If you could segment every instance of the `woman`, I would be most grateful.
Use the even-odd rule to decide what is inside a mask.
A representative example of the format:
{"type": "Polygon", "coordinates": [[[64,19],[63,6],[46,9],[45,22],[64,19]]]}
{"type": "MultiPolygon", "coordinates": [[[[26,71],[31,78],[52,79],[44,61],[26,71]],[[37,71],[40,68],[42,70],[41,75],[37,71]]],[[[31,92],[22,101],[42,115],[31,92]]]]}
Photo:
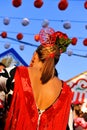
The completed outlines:
{"type": "Polygon", "coordinates": [[[4,90],[7,95],[6,100],[7,105],[6,103],[7,108],[6,109],[7,113],[6,117],[5,130],[66,130],[68,122],[69,115],[72,97],[72,93],[69,86],[63,81],[58,78],[55,74],[55,67],[59,60],[60,56],[60,49],[62,49],[62,53],[63,52],[69,43],[67,37],[66,39],[65,34],[61,33],[63,42],[65,41],[65,46],[60,44],[60,40],[59,33],[57,32],[52,35],[51,35],[49,39],[38,47],[34,53],[29,67],[20,66],[20,67],[5,68],[0,74],[0,83],[3,87],[3,92],[4,90]],[[12,94],[12,99],[11,97],[12,94]]]}

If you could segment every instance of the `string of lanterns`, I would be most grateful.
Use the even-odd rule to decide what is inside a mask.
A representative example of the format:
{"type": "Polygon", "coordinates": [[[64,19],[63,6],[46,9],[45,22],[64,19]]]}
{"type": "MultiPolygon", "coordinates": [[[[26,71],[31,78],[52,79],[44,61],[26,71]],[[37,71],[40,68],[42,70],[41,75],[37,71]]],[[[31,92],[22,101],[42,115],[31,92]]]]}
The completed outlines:
{"type": "MultiPolygon", "coordinates": [[[[22,33],[18,33],[16,36],[16,39],[8,37],[7,34],[7,32],[2,32],[0,35],[2,38],[8,38],[8,39],[17,41],[23,44],[21,45],[20,50],[22,50],[24,49],[24,44],[26,44],[32,46],[36,46],[38,45],[34,45],[29,43],[29,44],[26,42],[22,41],[23,37],[24,37],[22,33]]],[[[61,10],[63,10],[67,9],[69,5],[68,0],[60,0],[58,4],[58,8],[61,10]]],[[[44,3],[43,0],[34,0],[34,7],[39,8],[41,8],[42,7],[44,3]]],[[[14,7],[18,7],[22,5],[22,0],[12,0],[12,4],[14,7]]],[[[22,25],[25,26],[27,26],[29,23],[29,19],[25,18],[22,20],[22,25]]],[[[68,23],[64,23],[63,26],[65,29],[70,29],[71,27],[71,26],[70,22],[66,22],[68,23]]],[[[43,29],[44,28],[48,26],[49,25],[49,21],[48,20],[44,20],[42,24],[43,29]]],[[[8,18],[4,18],[3,22],[6,26],[7,25],[10,23],[10,19],[8,18]]],[[[67,53],[69,56],[74,55],[76,55],[77,57],[77,55],[82,57],[86,57],[87,59],[87,56],[82,56],[77,54],[73,54],[72,51],[68,51],[67,53]]],[[[72,39],[72,45],[76,45],[78,39],[75,37],[73,38],[72,39]]],[[[34,34],[34,39],[37,43],[39,40],[39,35],[37,34],[35,36],[34,34]]],[[[83,45],[86,46],[87,46],[87,39],[86,37],[83,41],[83,45]]],[[[84,4],[84,8],[87,9],[87,1],[85,1],[84,4]]],[[[5,48],[7,47],[8,49],[9,45],[8,43],[8,48],[6,45],[5,48]]],[[[87,29],[87,26],[84,27],[87,29]]]]}
{"type": "MultiPolygon", "coordinates": [[[[21,23],[23,26],[27,26],[30,22],[28,18],[23,18],[21,23]]],[[[42,28],[45,28],[49,26],[49,21],[46,19],[44,19],[42,23],[42,28]]],[[[10,21],[11,20],[7,17],[3,18],[3,21],[4,25],[9,25],[10,21]]],[[[67,22],[63,24],[63,27],[66,29],[70,29],[71,27],[71,26],[70,22],[67,22]]],[[[22,40],[23,38],[23,34],[22,33],[18,33],[16,37],[18,41],[19,40],[22,40]]],[[[76,44],[78,40],[78,38],[74,37],[72,41],[74,42],[71,44],[75,45],[76,45],[76,44]]],[[[1,35],[2,38],[6,38],[7,36],[7,32],[2,32],[1,35]]],[[[37,33],[34,37],[35,41],[38,42],[39,41],[39,37],[37,33]]],[[[87,39],[86,37],[83,41],[83,45],[86,46],[87,46],[87,39]]],[[[87,27],[87,26],[86,25],[86,27],[87,27]]]]}
{"type": "MultiPolygon", "coordinates": [[[[21,24],[24,26],[28,26],[30,22],[28,18],[23,18],[21,24]]],[[[71,23],[68,21],[64,23],[63,26],[65,29],[70,29],[71,27],[71,23]]],[[[11,20],[7,17],[6,16],[3,20],[4,25],[9,25],[10,21],[11,20]]],[[[44,19],[42,23],[42,27],[45,27],[49,25],[49,21],[46,19],[44,19]]],[[[87,25],[85,25],[85,29],[87,29],[87,25]]],[[[62,19],[61,21],[63,21],[62,19]]]]}
{"type": "MultiPolygon", "coordinates": [[[[18,33],[16,36],[17,40],[22,40],[23,38],[23,34],[22,33],[18,33]]],[[[7,38],[7,32],[3,31],[0,35],[2,38],[7,38]]]]}
{"type": "MultiPolygon", "coordinates": [[[[87,21],[72,21],[72,20],[68,21],[65,22],[65,20],[49,20],[49,21],[47,19],[45,19],[42,21],[42,19],[31,19],[31,20],[39,20],[39,21],[42,21],[42,27],[47,27],[49,25],[49,21],[54,21],[55,22],[56,21],[56,22],[64,22],[63,24],[64,29],[67,29],[68,30],[68,29],[71,29],[71,24],[70,21],[73,22],[83,23],[84,22],[84,23],[87,23],[87,21]]],[[[21,23],[23,26],[28,26],[30,24],[30,20],[28,18],[20,18],[20,19],[22,19],[21,23]]],[[[9,25],[10,24],[10,18],[7,17],[3,18],[3,23],[4,25],[9,25]]],[[[87,29],[87,24],[85,25],[85,29],[87,29]]],[[[13,19],[19,19],[19,18],[15,18],[15,17],[13,19]]],[[[4,16],[3,16],[4,17],[4,16]]],[[[1,17],[0,18],[1,18],[1,17]]],[[[12,19],[12,18],[11,19],[12,19]]]]}
{"type": "MultiPolygon", "coordinates": [[[[60,0],[58,3],[58,9],[62,11],[67,9],[69,5],[68,0],[60,0]]],[[[33,2],[34,6],[34,7],[39,8],[41,8],[42,7],[44,3],[43,0],[34,0],[34,4],[33,2]]],[[[17,8],[18,6],[19,8],[22,4],[22,0],[12,0],[12,5],[17,8]]],[[[84,8],[87,9],[87,0],[85,0],[84,4],[84,8]]]]}
{"type": "MultiPolygon", "coordinates": [[[[24,37],[22,33],[18,33],[16,36],[17,41],[18,40],[22,40],[23,38],[24,37]]],[[[34,40],[37,42],[41,41],[40,40],[40,38],[39,34],[35,34],[34,36],[34,40]]],[[[72,40],[72,45],[76,45],[78,40],[76,37],[73,37],[72,40]]],[[[7,32],[3,31],[0,35],[2,38],[7,38],[7,32]]],[[[87,39],[86,37],[83,41],[84,46],[87,46],[87,39]]],[[[45,28],[47,28],[46,26],[45,28]]]]}
{"type": "MultiPolygon", "coordinates": [[[[23,39],[23,34],[22,33],[18,33],[16,36],[16,39],[10,38],[7,36],[7,31],[6,33],[5,31],[1,33],[0,36],[3,38],[7,38],[11,40],[19,41],[23,39]]],[[[10,47],[10,43],[6,43],[4,46],[6,50],[7,49],[10,47]]],[[[20,50],[24,50],[24,44],[22,44],[19,46],[20,50]]]]}
{"type": "MultiPolygon", "coordinates": [[[[29,25],[30,22],[28,18],[23,18],[21,23],[24,27],[25,26],[29,25]]],[[[3,19],[3,24],[5,25],[9,25],[10,23],[10,18],[6,17],[4,18],[3,19]]]]}
{"type": "MultiPolygon", "coordinates": [[[[29,45],[29,46],[38,47],[38,45],[35,44],[32,44],[32,43],[27,43],[28,42],[22,41],[23,38],[23,34],[22,33],[19,33],[16,35],[16,38],[12,38],[7,36],[7,32],[2,32],[0,35],[2,38],[6,38],[21,43],[19,47],[21,51],[22,50],[23,51],[24,50],[24,45],[29,45]]],[[[64,53],[67,54],[68,56],[71,56],[74,55],[74,56],[79,56],[79,57],[87,58],[87,55],[80,55],[80,54],[75,54],[75,53],[74,54],[72,50],[68,50],[64,53]]],[[[72,43],[71,43],[72,45],[76,45],[77,44],[77,38],[74,37],[72,38],[72,43]]],[[[34,38],[36,42],[39,42],[40,39],[39,39],[39,34],[34,35],[34,38]]],[[[8,49],[10,47],[10,44],[8,43],[4,45],[5,49],[8,49]]],[[[87,40],[87,39],[86,39],[87,40]]],[[[86,41],[87,42],[87,41],[86,41]]]]}

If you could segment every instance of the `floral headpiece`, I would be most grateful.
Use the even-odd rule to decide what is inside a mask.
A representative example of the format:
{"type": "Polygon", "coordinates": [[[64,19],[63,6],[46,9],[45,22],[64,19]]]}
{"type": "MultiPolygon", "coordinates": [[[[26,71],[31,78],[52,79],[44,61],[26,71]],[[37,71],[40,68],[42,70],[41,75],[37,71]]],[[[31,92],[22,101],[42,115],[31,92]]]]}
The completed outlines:
{"type": "Polygon", "coordinates": [[[48,28],[48,30],[44,30],[42,29],[39,34],[40,38],[40,43],[44,46],[51,46],[55,44],[58,45],[59,49],[60,49],[60,53],[61,53],[65,52],[68,46],[72,41],[72,40],[68,38],[68,36],[64,33],[59,31],[55,32],[52,28],[48,28]]]}
{"type": "Polygon", "coordinates": [[[66,34],[59,31],[58,31],[56,32],[51,35],[52,39],[54,39],[54,44],[58,45],[59,48],[61,53],[65,52],[68,46],[72,41],[71,38],[70,40],[66,34]]]}

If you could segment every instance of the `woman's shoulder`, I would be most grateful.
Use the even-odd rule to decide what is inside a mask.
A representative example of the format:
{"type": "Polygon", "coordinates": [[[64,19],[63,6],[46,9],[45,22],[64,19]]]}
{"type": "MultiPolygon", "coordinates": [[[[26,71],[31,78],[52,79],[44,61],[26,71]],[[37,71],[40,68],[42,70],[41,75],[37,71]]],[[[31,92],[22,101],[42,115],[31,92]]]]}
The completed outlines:
{"type": "Polygon", "coordinates": [[[66,81],[62,80],[61,81],[63,85],[63,87],[65,87],[71,90],[71,88],[66,81]]]}
{"type": "Polygon", "coordinates": [[[56,77],[55,79],[55,83],[56,81],[58,88],[60,84],[62,91],[63,92],[65,93],[65,92],[69,93],[73,95],[73,93],[70,86],[67,84],[67,82],[56,77]]]}
{"type": "MultiPolygon", "coordinates": [[[[69,88],[70,90],[70,87],[67,83],[66,81],[62,80],[59,78],[55,76],[52,80],[53,85],[57,85],[57,86],[61,85],[63,89],[64,88],[69,88]]],[[[51,80],[50,79],[50,81],[51,81],[51,80]]]]}
{"type": "Polygon", "coordinates": [[[55,90],[59,92],[60,90],[61,92],[62,87],[62,83],[60,79],[59,78],[55,76],[55,77],[50,79],[46,84],[46,85],[52,89],[54,92],[55,90]]]}

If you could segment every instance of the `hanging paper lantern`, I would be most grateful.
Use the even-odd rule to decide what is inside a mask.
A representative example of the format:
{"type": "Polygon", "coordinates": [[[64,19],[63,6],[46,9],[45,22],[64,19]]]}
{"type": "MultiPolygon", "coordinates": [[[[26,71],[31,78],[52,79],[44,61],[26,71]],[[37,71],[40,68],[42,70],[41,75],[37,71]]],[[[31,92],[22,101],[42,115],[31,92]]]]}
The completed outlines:
{"type": "Polygon", "coordinates": [[[12,4],[14,7],[18,7],[21,6],[22,2],[22,0],[12,0],[12,4]]]}
{"type": "Polygon", "coordinates": [[[74,37],[70,40],[72,40],[71,44],[74,45],[76,45],[77,41],[77,39],[78,38],[74,37]]]}
{"type": "Polygon", "coordinates": [[[22,25],[25,26],[27,26],[29,23],[29,19],[28,18],[24,18],[22,21],[22,25]]]}
{"type": "Polygon", "coordinates": [[[24,50],[24,44],[21,44],[19,47],[20,50],[24,50]]]}
{"type": "Polygon", "coordinates": [[[87,29],[87,25],[85,25],[85,29],[87,29]]]}
{"type": "Polygon", "coordinates": [[[5,49],[8,49],[10,47],[10,43],[6,43],[4,46],[5,49]]]}
{"type": "Polygon", "coordinates": [[[37,43],[40,39],[40,38],[39,34],[36,34],[34,37],[34,39],[37,43]]]}
{"type": "Polygon", "coordinates": [[[73,54],[72,50],[68,50],[67,52],[68,56],[71,56],[73,54]]]}
{"type": "Polygon", "coordinates": [[[42,27],[44,28],[48,27],[49,23],[49,22],[46,18],[42,23],[42,27]]]}
{"type": "Polygon", "coordinates": [[[6,25],[8,25],[10,23],[10,19],[7,17],[3,19],[3,23],[6,25]]]}
{"type": "Polygon", "coordinates": [[[87,46],[87,39],[86,37],[83,41],[83,45],[86,46],[87,46]]]}
{"type": "Polygon", "coordinates": [[[60,0],[60,2],[58,4],[58,8],[61,10],[65,10],[68,6],[68,1],[66,0],[60,0]]]}
{"type": "Polygon", "coordinates": [[[34,6],[37,8],[41,8],[43,4],[43,1],[41,0],[35,0],[34,2],[34,6]]]}
{"type": "Polygon", "coordinates": [[[7,36],[7,32],[2,32],[1,35],[2,38],[6,38],[7,36]]]}
{"type": "Polygon", "coordinates": [[[23,38],[23,34],[22,33],[18,33],[16,37],[18,40],[24,39],[23,38]]]}
{"type": "Polygon", "coordinates": [[[70,29],[71,27],[71,26],[70,22],[67,22],[63,24],[63,27],[66,29],[70,29]]]}
{"type": "Polygon", "coordinates": [[[86,0],[84,4],[84,8],[87,9],[87,0],[86,0]]]}

